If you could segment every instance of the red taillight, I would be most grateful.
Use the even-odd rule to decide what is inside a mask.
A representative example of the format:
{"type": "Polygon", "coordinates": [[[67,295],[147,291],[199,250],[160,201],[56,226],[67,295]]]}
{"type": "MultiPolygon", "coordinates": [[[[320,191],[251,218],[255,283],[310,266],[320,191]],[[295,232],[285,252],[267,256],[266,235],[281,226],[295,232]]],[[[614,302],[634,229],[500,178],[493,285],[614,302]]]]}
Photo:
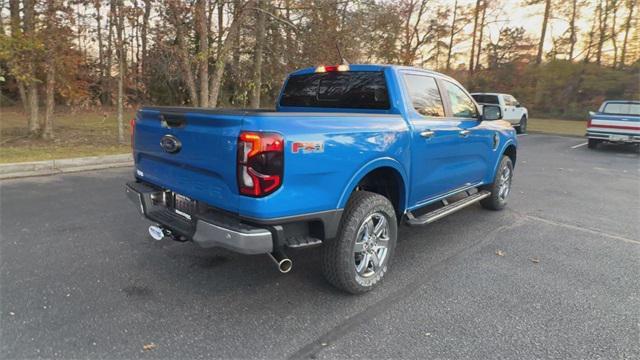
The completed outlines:
{"type": "Polygon", "coordinates": [[[587,128],[591,127],[592,123],[592,119],[589,119],[587,123],[587,128]]]}
{"type": "Polygon", "coordinates": [[[255,197],[261,197],[270,194],[279,188],[282,182],[283,170],[283,158],[284,142],[282,136],[276,133],[256,132],[242,132],[239,136],[238,140],[237,165],[237,178],[239,190],[241,194],[255,197]]]}

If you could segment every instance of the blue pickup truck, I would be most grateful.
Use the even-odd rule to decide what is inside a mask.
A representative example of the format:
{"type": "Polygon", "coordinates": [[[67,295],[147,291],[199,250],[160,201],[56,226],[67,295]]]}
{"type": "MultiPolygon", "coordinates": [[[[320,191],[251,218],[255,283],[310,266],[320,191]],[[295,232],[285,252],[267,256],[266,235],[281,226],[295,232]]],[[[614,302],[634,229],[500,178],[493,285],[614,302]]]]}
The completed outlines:
{"type": "Polygon", "coordinates": [[[194,242],[203,247],[220,247],[244,254],[269,254],[281,272],[288,272],[293,264],[286,254],[287,249],[322,245],[321,268],[327,280],[337,287],[351,293],[366,292],[378,284],[388,270],[397,240],[399,225],[425,225],[476,202],[489,209],[499,210],[505,206],[510,190],[517,149],[515,132],[508,122],[503,121],[499,106],[484,105],[483,115],[472,97],[456,80],[438,73],[409,67],[383,65],[340,65],[309,68],[290,73],[281,91],[275,110],[230,110],[171,107],[143,107],[132,122],[132,139],[136,179],[126,185],[126,192],[142,215],[156,224],[148,228],[152,238],[194,242]]]}

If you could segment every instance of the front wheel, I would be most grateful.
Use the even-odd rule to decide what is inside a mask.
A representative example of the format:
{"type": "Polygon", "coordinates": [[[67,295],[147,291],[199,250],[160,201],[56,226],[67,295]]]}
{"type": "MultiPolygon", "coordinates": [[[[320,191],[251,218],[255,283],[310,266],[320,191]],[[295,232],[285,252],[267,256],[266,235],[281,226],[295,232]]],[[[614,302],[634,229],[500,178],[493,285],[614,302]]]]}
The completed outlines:
{"type": "Polygon", "coordinates": [[[599,143],[600,145],[601,140],[597,139],[588,138],[588,143],[587,145],[589,149],[596,149],[598,145],[599,143]]]}
{"type": "Polygon", "coordinates": [[[518,134],[522,134],[526,133],[527,129],[527,117],[523,115],[520,121],[520,124],[516,127],[516,131],[518,134]]]}
{"type": "Polygon", "coordinates": [[[506,206],[509,193],[510,193],[513,174],[513,164],[511,160],[508,156],[503,156],[503,157],[498,167],[493,183],[485,186],[481,189],[491,192],[490,196],[480,201],[482,206],[487,209],[496,210],[501,210],[506,206]]]}
{"type": "Polygon", "coordinates": [[[382,195],[365,191],[357,191],[352,196],[347,205],[346,210],[341,221],[340,229],[337,238],[326,240],[323,245],[322,258],[322,270],[325,277],[330,283],[340,289],[353,294],[359,294],[369,291],[380,282],[388,270],[397,240],[397,222],[394,209],[390,201],[382,195]]]}

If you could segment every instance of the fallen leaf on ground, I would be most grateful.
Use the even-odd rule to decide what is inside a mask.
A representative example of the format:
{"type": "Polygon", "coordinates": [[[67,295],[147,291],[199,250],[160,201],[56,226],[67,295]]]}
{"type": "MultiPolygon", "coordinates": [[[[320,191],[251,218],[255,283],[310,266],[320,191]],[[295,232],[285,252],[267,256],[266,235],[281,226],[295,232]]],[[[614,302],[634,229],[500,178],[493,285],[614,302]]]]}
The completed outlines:
{"type": "Polygon", "coordinates": [[[150,351],[158,347],[157,346],[157,345],[153,343],[151,343],[143,345],[143,350],[146,351],[150,351]]]}
{"type": "Polygon", "coordinates": [[[500,250],[496,250],[496,253],[494,253],[498,256],[504,256],[507,254],[504,251],[500,250]]]}
{"type": "Polygon", "coordinates": [[[537,263],[536,264],[540,262],[539,258],[535,257],[534,257],[530,259],[533,263],[537,263]]]}

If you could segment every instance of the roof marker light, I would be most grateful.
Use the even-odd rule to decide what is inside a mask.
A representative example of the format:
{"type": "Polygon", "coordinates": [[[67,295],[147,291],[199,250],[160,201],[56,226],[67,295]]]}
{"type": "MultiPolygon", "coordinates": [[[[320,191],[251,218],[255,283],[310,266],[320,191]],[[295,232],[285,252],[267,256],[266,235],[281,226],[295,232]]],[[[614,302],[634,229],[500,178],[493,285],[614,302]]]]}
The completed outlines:
{"type": "Polygon", "coordinates": [[[325,66],[323,65],[316,67],[315,72],[316,73],[334,72],[337,71],[348,71],[350,70],[349,65],[345,64],[340,64],[342,65],[325,66]]]}

